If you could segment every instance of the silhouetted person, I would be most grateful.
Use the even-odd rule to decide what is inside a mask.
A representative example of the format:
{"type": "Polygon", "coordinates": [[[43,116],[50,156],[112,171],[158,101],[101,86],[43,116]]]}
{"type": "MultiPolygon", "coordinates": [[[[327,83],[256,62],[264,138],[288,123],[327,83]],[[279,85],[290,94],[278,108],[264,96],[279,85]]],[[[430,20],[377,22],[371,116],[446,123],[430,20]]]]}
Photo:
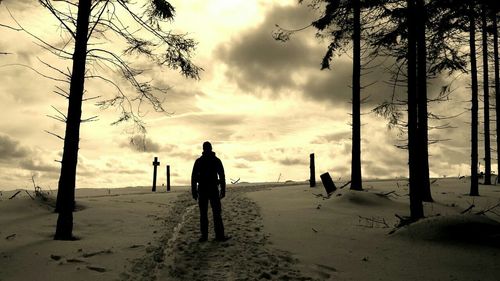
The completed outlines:
{"type": "Polygon", "coordinates": [[[201,242],[207,241],[208,237],[208,204],[209,200],[212,209],[214,228],[217,241],[225,241],[230,238],[224,235],[224,228],[221,214],[222,210],[220,200],[225,197],[225,176],[223,166],[221,160],[215,156],[211,145],[208,141],[203,143],[203,151],[202,156],[195,161],[192,173],[191,181],[192,193],[193,199],[198,200],[200,215],[200,226],[201,236],[199,240],[201,242]],[[220,193],[218,187],[220,184],[220,193]]]}

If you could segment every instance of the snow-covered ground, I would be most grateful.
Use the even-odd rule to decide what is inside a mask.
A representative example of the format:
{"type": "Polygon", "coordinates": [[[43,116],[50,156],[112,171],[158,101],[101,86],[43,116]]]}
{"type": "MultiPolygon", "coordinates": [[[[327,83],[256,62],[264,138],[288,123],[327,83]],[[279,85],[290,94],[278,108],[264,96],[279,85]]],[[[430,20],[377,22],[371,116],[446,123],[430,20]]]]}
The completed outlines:
{"type": "Polygon", "coordinates": [[[198,242],[198,209],[187,187],[174,187],[172,193],[163,191],[152,193],[149,188],[93,189],[77,189],[78,210],[74,215],[74,233],[80,240],[68,242],[52,240],[57,217],[49,205],[39,199],[32,200],[24,190],[9,200],[16,191],[5,191],[0,194],[0,280],[289,280],[500,280],[500,207],[487,210],[500,203],[500,186],[480,186],[480,198],[467,196],[469,183],[464,179],[437,179],[432,186],[435,203],[425,203],[426,220],[392,231],[399,220],[395,215],[405,216],[409,214],[408,190],[405,181],[368,181],[364,183],[365,191],[357,192],[346,189],[337,190],[330,198],[324,198],[324,187],[309,188],[306,183],[255,184],[241,184],[228,187],[227,197],[223,201],[223,216],[227,234],[233,238],[226,242],[198,242]],[[471,205],[475,206],[462,215],[471,205]]]}
{"type": "MultiPolygon", "coordinates": [[[[302,270],[317,279],[338,280],[500,280],[500,217],[490,212],[485,215],[474,214],[500,203],[500,186],[480,186],[481,197],[467,197],[469,183],[463,180],[451,179],[438,179],[432,186],[435,203],[425,203],[425,214],[428,218],[390,234],[399,220],[395,215],[409,215],[408,189],[404,181],[388,181],[368,182],[364,184],[365,191],[361,192],[351,191],[347,189],[339,190],[329,199],[313,196],[323,190],[301,186],[273,189],[268,191],[252,193],[248,196],[259,204],[264,220],[264,229],[270,233],[271,240],[276,247],[289,251],[300,260],[302,270]],[[459,214],[472,204],[476,206],[465,215],[459,214]],[[390,195],[383,195],[393,191],[390,195]]],[[[500,205],[495,212],[500,215],[500,205]]]]}

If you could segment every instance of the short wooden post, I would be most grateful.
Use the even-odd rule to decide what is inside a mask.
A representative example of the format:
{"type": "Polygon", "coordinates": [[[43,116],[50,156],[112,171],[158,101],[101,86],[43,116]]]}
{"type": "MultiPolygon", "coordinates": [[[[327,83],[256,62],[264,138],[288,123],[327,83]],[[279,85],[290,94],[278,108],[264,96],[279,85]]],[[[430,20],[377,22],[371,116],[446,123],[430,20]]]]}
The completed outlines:
{"type": "Polygon", "coordinates": [[[326,173],[325,173],[320,176],[324,187],[327,193],[328,195],[336,190],[336,187],[331,177],[327,171],[326,173]]]}
{"type": "Polygon", "coordinates": [[[314,153],[311,153],[310,156],[310,187],[314,187],[316,186],[315,173],[315,162],[314,153]]]}
{"type": "Polygon", "coordinates": [[[166,167],[167,183],[167,192],[170,191],[171,186],[170,185],[170,165],[167,165],[166,167]]]}
{"type": "Polygon", "coordinates": [[[157,166],[161,165],[160,164],[160,162],[158,162],[158,157],[154,157],[153,166],[154,166],[153,179],[152,191],[154,192],[156,191],[156,187],[157,171],[157,166]]]}

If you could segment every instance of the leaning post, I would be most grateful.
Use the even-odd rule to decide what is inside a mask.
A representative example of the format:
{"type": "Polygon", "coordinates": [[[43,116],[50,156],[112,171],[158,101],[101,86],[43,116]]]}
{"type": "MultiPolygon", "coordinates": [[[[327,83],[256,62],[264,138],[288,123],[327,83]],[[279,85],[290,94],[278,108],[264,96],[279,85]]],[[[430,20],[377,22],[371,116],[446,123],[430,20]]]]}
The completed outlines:
{"type": "Polygon", "coordinates": [[[154,167],[153,178],[152,192],[154,192],[156,191],[156,187],[157,171],[157,166],[161,165],[160,164],[160,162],[158,162],[158,157],[154,157],[154,159],[153,163],[152,163],[154,167]]]}
{"type": "Polygon", "coordinates": [[[337,189],[329,173],[327,172],[325,173],[320,175],[323,185],[326,191],[327,195],[329,195],[335,191],[337,189]]]}
{"type": "Polygon", "coordinates": [[[315,187],[316,183],[315,176],[315,158],[314,153],[311,153],[310,156],[310,187],[315,187]]]}

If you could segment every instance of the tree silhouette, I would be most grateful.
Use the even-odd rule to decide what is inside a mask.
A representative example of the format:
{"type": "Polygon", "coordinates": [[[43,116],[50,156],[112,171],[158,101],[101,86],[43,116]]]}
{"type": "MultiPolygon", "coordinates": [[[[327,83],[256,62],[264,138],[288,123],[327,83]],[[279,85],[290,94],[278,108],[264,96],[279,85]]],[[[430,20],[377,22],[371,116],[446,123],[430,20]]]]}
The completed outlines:
{"type": "Polygon", "coordinates": [[[418,137],[418,123],[417,76],[417,46],[418,28],[422,26],[417,26],[417,17],[421,17],[417,10],[415,0],[407,0],[407,32],[408,48],[407,52],[408,100],[408,139],[409,171],[409,184],[410,206],[410,215],[412,220],[417,220],[424,217],[421,193],[418,187],[419,182],[418,178],[421,174],[419,170],[418,161],[419,152],[418,137]]]}
{"type": "Polygon", "coordinates": [[[429,159],[428,144],[429,140],[428,135],[428,114],[427,75],[427,50],[426,31],[429,17],[428,16],[425,0],[416,0],[415,6],[415,10],[418,15],[416,20],[417,65],[417,81],[416,85],[417,89],[417,115],[418,121],[417,132],[417,136],[418,153],[416,161],[418,166],[417,170],[419,174],[417,177],[419,187],[422,201],[427,202],[431,202],[433,201],[430,188],[429,169],[429,159]]]}
{"type": "Polygon", "coordinates": [[[360,110],[361,104],[361,10],[361,4],[360,0],[346,1],[328,1],[316,1],[316,4],[323,2],[326,4],[324,13],[322,17],[312,23],[319,33],[327,33],[331,41],[327,51],[323,59],[322,69],[329,68],[333,55],[342,45],[348,43],[347,38],[351,37],[353,66],[352,75],[352,137],[351,160],[351,189],[356,190],[362,190],[361,151],[361,114],[360,110]]]}
{"type": "Polygon", "coordinates": [[[482,44],[483,70],[483,84],[484,120],[484,136],[485,162],[485,166],[484,185],[491,185],[491,156],[490,133],[490,120],[489,113],[490,109],[489,96],[489,72],[488,59],[489,55],[488,50],[488,24],[487,20],[489,15],[488,8],[486,3],[487,2],[483,0],[481,7],[481,22],[482,44]]]}
{"type": "MultiPolygon", "coordinates": [[[[464,40],[461,38],[462,34],[468,34],[468,41],[469,47],[466,56],[470,63],[471,91],[471,162],[470,169],[471,175],[470,196],[479,196],[478,187],[478,114],[479,109],[478,92],[478,79],[477,58],[476,35],[477,22],[479,17],[478,1],[474,0],[443,0],[441,1],[435,1],[436,5],[441,9],[441,21],[437,24],[440,28],[442,34],[459,34],[458,38],[450,38],[456,45],[454,48],[455,52],[459,52],[461,44],[464,40]]],[[[464,67],[463,71],[468,72],[464,67]]]]}
{"type": "Polygon", "coordinates": [[[475,0],[471,0],[468,6],[469,34],[470,60],[471,70],[471,111],[471,177],[470,196],[479,196],[478,187],[478,170],[477,172],[478,164],[478,83],[477,72],[476,49],[476,5],[475,0]]]}
{"type": "MultiPolygon", "coordinates": [[[[432,198],[430,190],[428,145],[432,144],[441,140],[429,140],[428,133],[430,129],[450,128],[448,124],[429,127],[429,119],[444,120],[451,117],[428,112],[428,103],[447,100],[450,93],[450,85],[442,86],[442,91],[435,97],[429,98],[427,92],[427,83],[429,79],[441,75],[446,70],[449,75],[458,70],[466,73],[467,60],[461,50],[463,33],[458,32],[463,26],[463,20],[457,17],[457,1],[427,1],[417,0],[411,3],[396,0],[387,3],[383,16],[387,24],[381,27],[371,38],[376,51],[380,52],[379,48],[385,48],[388,55],[397,58],[393,73],[394,88],[408,82],[408,74],[401,71],[407,62],[408,39],[405,6],[411,4],[415,5],[416,19],[416,48],[417,80],[416,84],[417,100],[417,147],[419,152],[416,157],[415,172],[423,201],[432,202],[432,198]]],[[[409,124],[401,121],[403,114],[400,107],[406,106],[407,102],[396,100],[393,95],[392,100],[383,103],[373,110],[389,120],[389,125],[399,127],[403,132],[408,129],[409,124]]],[[[403,144],[402,148],[409,148],[403,144]]]]}
{"type": "MultiPolygon", "coordinates": [[[[362,190],[361,149],[361,114],[360,110],[361,106],[361,39],[362,27],[361,14],[362,10],[378,3],[380,1],[342,0],[338,1],[324,0],[311,0],[309,6],[315,9],[325,8],[320,18],[312,22],[311,26],[317,29],[316,36],[322,38],[327,38],[330,42],[321,63],[321,70],[330,69],[332,59],[334,55],[342,51],[345,46],[352,44],[352,57],[353,61],[352,82],[352,139],[351,162],[351,190],[362,190]]],[[[287,41],[292,33],[298,30],[287,30],[280,27],[274,34],[274,38],[278,40],[287,41]]],[[[303,0],[299,0],[299,3],[303,3],[303,0]]]]}
{"type": "Polygon", "coordinates": [[[69,81],[69,92],[59,88],[57,92],[68,100],[67,115],[58,111],[60,115],[55,118],[66,123],[65,137],[58,137],[64,140],[64,144],[58,190],[56,211],[59,212],[54,240],[73,240],[73,213],[75,205],[75,187],[81,122],[94,121],[95,117],[82,120],[82,102],[94,98],[84,98],[86,79],[96,79],[110,83],[116,90],[117,94],[112,98],[101,100],[96,104],[103,108],[115,106],[121,109],[121,115],[113,124],[131,120],[142,133],[146,131],[139,113],[141,104],[148,101],[156,111],[165,112],[158,94],[163,94],[165,90],[153,86],[150,81],[143,82],[143,70],[134,68],[125,58],[141,56],[158,65],[180,70],[185,77],[198,79],[201,69],[191,62],[191,54],[197,44],[192,39],[162,29],[163,24],[173,19],[175,12],[174,7],[165,0],[146,0],[143,5],[124,0],[95,0],[61,1],[39,0],[40,4],[58,21],[62,30],[66,33],[61,44],[51,44],[26,30],[16,21],[19,28],[36,38],[38,44],[59,57],[73,61],[71,72],[66,73],[47,64],[46,65],[69,81]],[[135,90],[137,94],[133,95],[124,92],[114,80],[97,74],[97,68],[117,71],[135,90]],[[126,46],[121,55],[108,46],[118,40],[126,46]]]}
{"type": "Polygon", "coordinates": [[[497,14],[500,10],[500,6],[496,0],[491,8],[492,29],[493,37],[494,64],[494,77],[495,91],[495,95],[496,125],[497,162],[497,179],[500,172],[500,137],[499,139],[500,131],[500,73],[498,43],[498,21],[497,14]]]}

